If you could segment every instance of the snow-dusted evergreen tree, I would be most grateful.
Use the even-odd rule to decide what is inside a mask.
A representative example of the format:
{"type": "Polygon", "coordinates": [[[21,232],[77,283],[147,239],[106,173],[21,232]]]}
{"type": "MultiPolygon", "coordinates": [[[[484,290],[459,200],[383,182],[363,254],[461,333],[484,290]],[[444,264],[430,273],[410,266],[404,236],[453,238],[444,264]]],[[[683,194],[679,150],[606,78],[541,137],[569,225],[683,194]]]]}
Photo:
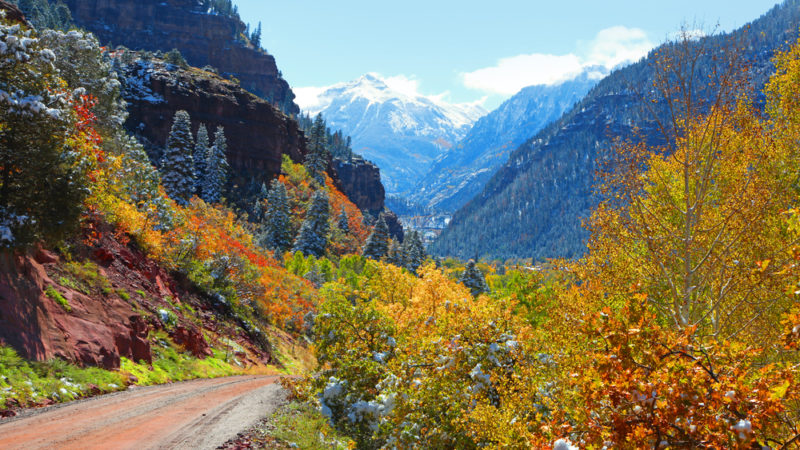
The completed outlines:
{"type": "Polygon", "coordinates": [[[253,206],[253,219],[256,223],[260,223],[264,218],[266,207],[264,203],[267,200],[269,193],[265,184],[263,182],[259,192],[256,196],[256,199],[253,206]]]}
{"type": "Polygon", "coordinates": [[[166,148],[160,166],[162,177],[162,183],[167,193],[172,199],[181,204],[186,204],[195,191],[195,175],[193,157],[193,142],[191,130],[191,120],[189,115],[186,111],[180,110],[175,113],[173,124],[168,138],[166,148]]]}
{"type": "Polygon", "coordinates": [[[209,149],[208,157],[206,161],[206,174],[202,188],[203,198],[207,203],[218,203],[221,199],[224,187],[228,176],[229,166],[226,158],[227,148],[227,144],[223,127],[220,126],[216,129],[213,146],[209,149]]]}
{"type": "Polygon", "coordinates": [[[338,218],[338,228],[344,233],[349,233],[350,230],[349,225],[349,219],[345,210],[344,206],[342,206],[340,214],[338,218]]]}
{"type": "Polygon", "coordinates": [[[405,262],[404,258],[403,249],[401,245],[395,240],[391,240],[391,241],[386,259],[386,263],[392,264],[399,267],[405,267],[405,262]]]}
{"type": "Polygon", "coordinates": [[[196,178],[195,187],[195,193],[203,199],[202,186],[207,175],[206,163],[209,155],[209,139],[207,129],[204,124],[200,124],[197,134],[196,139],[193,158],[195,166],[195,174],[196,178]]]}
{"type": "Polygon", "coordinates": [[[283,183],[276,179],[271,182],[270,189],[266,194],[267,207],[262,220],[262,232],[259,243],[264,247],[272,250],[279,254],[284,252],[290,248],[292,244],[292,239],[289,202],[287,192],[283,183]]]}
{"type": "Polygon", "coordinates": [[[384,218],[384,214],[381,213],[372,232],[368,238],[363,250],[363,256],[377,260],[380,260],[388,254],[389,246],[389,230],[384,218]]]}
{"type": "Polygon", "coordinates": [[[72,100],[84,91],[65,92],[66,86],[59,83],[59,72],[55,65],[56,52],[41,43],[33,30],[18,24],[12,25],[2,21],[0,25],[0,122],[0,238],[0,247],[16,247],[42,241],[56,241],[76,230],[83,207],[83,201],[88,193],[89,180],[86,176],[85,162],[68,138],[75,129],[75,117],[72,110],[72,100]]]}
{"type": "Polygon", "coordinates": [[[312,283],[315,287],[319,288],[325,283],[325,279],[323,275],[320,271],[316,263],[313,263],[309,271],[302,276],[308,281],[312,283]]]}
{"type": "Polygon", "coordinates": [[[481,271],[476,266],[474,260],[469,260],[465,269],[459,280],[463,284],[470,289],[473,296],[476,296],[482,293],[488,293],[490,290],[481,271]]]}
{"type": "Polygon", "coordinates": [[[329,221],[329,203],[327,195],[324,190],[320,189],[313,194],[306,216],[294,244],[294,251],[299,251],[306,255],[322,256],[327,245],[330,228],[329,221]]]}
{"type": "Polygon", "coordinates": [[[326,131],[326,126],[321,114],[318,114],[311,129],[311,134],[309,138],[308,152],[305,158],[304,164],[310,176],[316,180],[321,184],[324,183],[324,175],[327,164],[327,148],[326,144],[327,138],[326,131]]]}
{"type": "Polygon", "coordinates": [[[410,232],[406,237],[403,243],[403,250],[402,248],[404,266],[413,273],[416,273],[417,268],[424,262],[427,255],[419,232],[415,230],[410,232]]]}

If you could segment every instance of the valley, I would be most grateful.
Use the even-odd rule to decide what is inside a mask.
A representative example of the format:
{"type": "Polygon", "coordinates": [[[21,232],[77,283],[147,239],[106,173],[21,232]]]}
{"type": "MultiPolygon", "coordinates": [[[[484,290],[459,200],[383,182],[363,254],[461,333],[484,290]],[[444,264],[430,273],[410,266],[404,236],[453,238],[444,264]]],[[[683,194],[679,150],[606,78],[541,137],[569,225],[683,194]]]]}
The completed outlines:
{"type": "Polygon", "coordinates": [[[580,0],[550,4],[512,1],[486,6],[410,0],[402,5],[358,2],[265,3],[254,0],[0,0],[0,448],[419,449],[792,448],[800,441],[800,190],[800,0],[726,1],[610,4],[580,0]],[[692,15],[717,19],[717,28],[686,22],[692,15]]]}

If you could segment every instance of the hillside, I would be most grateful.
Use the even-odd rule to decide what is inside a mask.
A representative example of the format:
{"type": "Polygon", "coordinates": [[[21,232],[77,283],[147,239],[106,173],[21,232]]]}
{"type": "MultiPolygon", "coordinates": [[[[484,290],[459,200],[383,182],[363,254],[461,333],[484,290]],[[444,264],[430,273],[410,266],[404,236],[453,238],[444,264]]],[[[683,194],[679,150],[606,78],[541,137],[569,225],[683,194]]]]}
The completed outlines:
{"type": "Polygon", "coordinates": [[[551,122],[559,118],[578,101],[583,98],[598,80],[599,73],[594,72],[591,77],[587,74],[594,69],[589,69],[576,78],[553,86],[543,85],[526,87],[485,116],[478,119],[463,139],[441,156],[432,166],[429,171],[408,196],[410,201],[444,212],[452,212],[458,209],[478,193],[501,165],[505,163],[513,150],[551,122]]]}
{"type": "MultiPolygon", "coordinates": [[[[449,225],[431,247],[433,253],[467,258],[476,255],[493,258],[521,257],[539,259],[561,257],[576,257],[584,254],[588,232],[580,226],[599,200],[592,195],[598,159],[617,137],[630,137],[635,126],[649,138],[657,138],[651,115],[644,110],[636,86],[648,86],[653,80],[652,53],[645,60],[614,72],[597,84],[586,97],[560,118],[523,144],[510,155],[509,161],[496,172],[480,193],[455,213],[449,225]]],[[[752,80],[755,86],[763,86],[772,68],[770,59],[777,49],[792,41],[800,24],[800,2],[792,0],[774,8],[762,17],[731,35],[742,42],[744,60],[749,61],[752,80]]],[[[727,35],[700,38],[698,45],[723,47],[727,35]]],[[[707,58],[702,64],[710,64],[707,58]]]]}
{"type": "Polygon", "coordinates": [[[411,189],[419,178],[421,173],[426,173],[435,160],[463,137],[474,121],[486,113],[482,108],[472,105],[456,105],[434,101],[430,98],[393,89],[387,82],[375,74],[367,74],[356,80],[331,86],[313,98],[304,100],[309,104],[301,105],[310,114],[322,113],[331,127],[351,136],[353,151],[376,163],[381,170],[383,182],[388,193],[402,193],[411,189]]]}

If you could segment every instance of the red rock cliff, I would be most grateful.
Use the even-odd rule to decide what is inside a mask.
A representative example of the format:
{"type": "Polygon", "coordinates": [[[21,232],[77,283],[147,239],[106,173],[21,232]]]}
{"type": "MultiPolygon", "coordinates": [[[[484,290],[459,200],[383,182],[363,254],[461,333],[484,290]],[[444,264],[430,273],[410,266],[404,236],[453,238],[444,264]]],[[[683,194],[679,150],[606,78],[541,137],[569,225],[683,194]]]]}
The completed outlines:
{"type": "Polygon", "coordinates": [[[294,95],[278,69],[274,57],[245,43],[241,36],[245,29],[245,24],[235,18],[206,13],[199,9],[199,2],[191,0],[66,0],[76,24],[94,33],[103,44],[122,45],[134,50],[167,51],[177,47],[192,66],[202,67],[208,65],[215,67],[222,73],[235,75],[246,90],[253,92],[289,113],[297,113],[300,109],[293,103],[294,95]]]}
{"type": "Polygon", "coordinates": [[[202,122],[206,125],[212,138],[217,125],[224,127],[228,145],[228,161],[234,169],[236,176],[256,178],[266,182],[280,173],[282,154],[286,154],[298,162],[302,161],[305,148],[305,139],[296,122],[262,99],[244,90],[239,85],[208,72],[193,68],[184,69],[158,61],[137,60],[121,66],[123,93],[128,105],[129,117],[125,127],[159,147],[165,146],[176,110],[185,110],[190,114],[194,133],[202,122]]]}

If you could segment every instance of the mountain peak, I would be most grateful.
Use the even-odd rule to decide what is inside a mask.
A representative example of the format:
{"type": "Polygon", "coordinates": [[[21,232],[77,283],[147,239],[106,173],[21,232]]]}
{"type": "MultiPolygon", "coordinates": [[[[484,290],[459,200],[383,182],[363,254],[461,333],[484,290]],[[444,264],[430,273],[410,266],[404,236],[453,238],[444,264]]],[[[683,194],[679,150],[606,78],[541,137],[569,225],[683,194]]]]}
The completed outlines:
{"type": "Polygon", "coordinates": [[[419,178],[444,151],[463,138],[470,126],[488,112],[478,104],[459,104],[449,103],[439,96],[428,96],[419,92],[416,79],[400,76],[386,77],[374,72],[369,72],[353,80],[322,88],[294,89],[299,93],[297,101],[305,112],[312,114],[322,113],[332,128],[338,128],[353,138],[353,150],[378,164],[388,192],[397,193],[411,188],[419,178]]]}

